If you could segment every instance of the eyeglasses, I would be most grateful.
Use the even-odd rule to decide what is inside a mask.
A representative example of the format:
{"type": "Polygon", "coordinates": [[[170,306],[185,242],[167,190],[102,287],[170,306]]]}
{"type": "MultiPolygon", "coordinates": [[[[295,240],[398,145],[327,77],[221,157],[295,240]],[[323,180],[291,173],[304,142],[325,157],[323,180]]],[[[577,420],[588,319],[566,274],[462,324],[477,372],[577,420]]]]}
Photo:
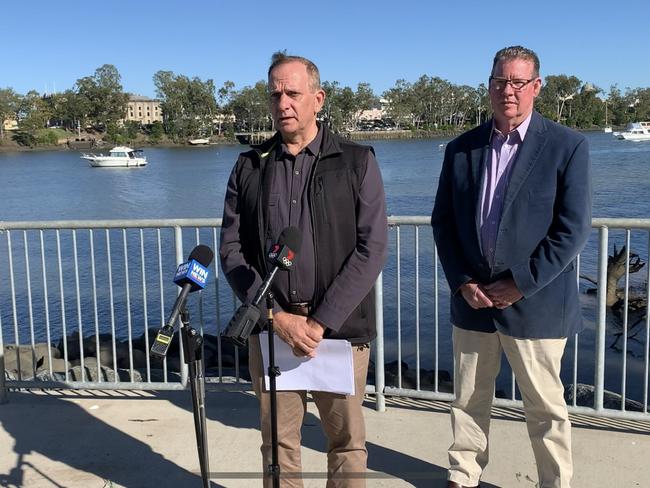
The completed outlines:
{"type": "Polygon", "coordinates": [[[489,81],[490,83],[496,90],[501,91],[505,89],[506,85],[510,84],[515,91],[520,91],[526,87],[530,83],[539,77],[535,77],[527,80],[523,79],[509,79],[494,77],[490,76],[489,81]]]}

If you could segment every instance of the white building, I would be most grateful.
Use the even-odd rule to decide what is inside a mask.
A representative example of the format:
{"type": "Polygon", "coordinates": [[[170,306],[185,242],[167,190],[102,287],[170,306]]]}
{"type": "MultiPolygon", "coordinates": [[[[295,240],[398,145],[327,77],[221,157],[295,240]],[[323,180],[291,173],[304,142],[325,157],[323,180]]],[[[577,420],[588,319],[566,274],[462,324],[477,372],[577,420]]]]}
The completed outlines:
{"type": "Polygon", "coordinates": [[[148,125],[157,121],[162,122],[163,120],[162,113],[159,100],[151,99],[147,97],[135,95],[130,95],[127,107],[126,121],[137,121],[144,125],[148,125]]]}

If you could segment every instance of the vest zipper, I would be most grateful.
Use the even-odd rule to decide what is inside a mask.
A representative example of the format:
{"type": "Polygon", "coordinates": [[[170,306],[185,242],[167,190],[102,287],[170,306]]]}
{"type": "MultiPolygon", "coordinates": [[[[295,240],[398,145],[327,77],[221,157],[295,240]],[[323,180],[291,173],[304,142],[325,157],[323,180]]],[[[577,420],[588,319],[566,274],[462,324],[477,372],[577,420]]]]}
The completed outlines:
{"type": "Polygon", "coordinates": [[[309,182],[310,200],[309,210],[310,214],[310,219],[312,228],[313,240],[312,244],[314,249],[314,297],[320,296],[320,291],[318,285],[318,265],[319,261],[318,256],[318,232],[317,227],[315,224],[314,212],[313,208],[316,200],[314,189],[314,181],[321,155],[320,150],[314,162],[309,182]]]}

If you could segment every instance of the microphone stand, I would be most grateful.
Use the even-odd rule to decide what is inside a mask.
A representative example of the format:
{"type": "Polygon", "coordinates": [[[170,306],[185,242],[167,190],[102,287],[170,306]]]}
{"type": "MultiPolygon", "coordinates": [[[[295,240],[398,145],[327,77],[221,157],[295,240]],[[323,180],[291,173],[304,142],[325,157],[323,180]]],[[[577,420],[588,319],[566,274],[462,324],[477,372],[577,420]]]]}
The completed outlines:
{"type": "Polygon", "coordinates": [[[278,437],[277,414],[277,398],[276,377],[281,374],[279,368],[275,365],[274,350],[274,340],[273,317],[274,299],[273,292],[268,292],[266,298],[266,306],[268,310],[267,320],[268,346],[269,363],[268,367],[270,404],[271,412],[271,435],[272,461],[268,468],[268,475],[272,476],[273,488],[280,488],[280,469],[278,457],[278,437]]]}
{"type": "Polygon", "coordinates": [[[184,361],[189,367],[189,379],[192,396],[194,422],[201,474],[204,488],[210,488],[209,464],[205,402],[205,387],[203,367],[203,354],[202,350],[203,338],[190,324],[190,313],[184,305],[179,316],[182,324],[181,328],[184,357],[184,361]]]}

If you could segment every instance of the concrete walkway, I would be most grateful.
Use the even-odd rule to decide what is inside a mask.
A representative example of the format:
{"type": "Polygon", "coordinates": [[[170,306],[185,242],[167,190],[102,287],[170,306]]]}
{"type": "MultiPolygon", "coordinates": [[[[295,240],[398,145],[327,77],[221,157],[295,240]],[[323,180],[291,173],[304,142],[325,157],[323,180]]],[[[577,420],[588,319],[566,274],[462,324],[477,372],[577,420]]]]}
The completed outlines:
{"type": "MultiPolygon", "coordinates": [[[[159,393],[143,392],[65,391],[61,392],[10,392],[9,403],[0,406],[0,486],[15,487],[201,487],[190,396],[187,391],[159,393]]],[[[370,397],[365,412],[368,434],[369,466],[367,487],[445,487],[446,449],[451,441],[447,403],[400,399],[387,399],[388,412],[377,413],[370,397]]],[[[650,423],[573,417],[575,472],[573,487],[650,487],[650,423]]],[[[257,425],[257,405],[253,394],[240,392],[224,393],[208,392],[207,399],[209,450],[213,487],[260,487],[259,431],[257,425]]],[[[494,409],[491,439],[491,462],[482,479],[485,487],[535,487],[537,476],[522,414],[519,410],[494,409]]],[[[307,475],[305,487],[324,487],[325,443],[314,406],[310,403],[303,430],[303,467],[307,475]]]]}

